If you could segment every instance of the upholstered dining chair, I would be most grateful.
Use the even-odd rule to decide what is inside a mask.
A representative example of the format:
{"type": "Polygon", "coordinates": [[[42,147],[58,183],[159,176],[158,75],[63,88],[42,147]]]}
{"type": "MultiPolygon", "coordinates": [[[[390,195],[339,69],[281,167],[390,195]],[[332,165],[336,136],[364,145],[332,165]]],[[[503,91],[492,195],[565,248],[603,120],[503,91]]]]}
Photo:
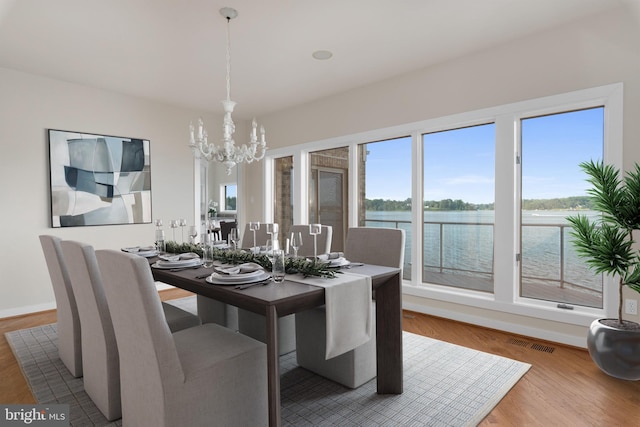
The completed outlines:
{"type": "Polygon", "coordinates": [[[82,365],[81,325],[74,293],[69,278],[67,267],[64,261],[60,244],[61,238],[50,235],[40,235],[39,237],[53,287],[56,304],[58,347],[59,356],[63,363],[74,377],[79,377],[83,376],[82,365]]]}
{"type": "MultiPolygon", "coordinates": [[[[93,247],[84,243],[73,241],[62,241],[61,245],[63,257],[67,266],[70,280],[76,298],[81,326],[83,361],[83,379],[85,391],[109,422],[121,417],[120,375],[118,350],[111,317],[107,304],[102,278],[93,247]]],[[[162,306],[167,323],[172,332],[201,324],[200,318],[172,305],[163,303],[162,306]]]]}
{"type": "Polygon", "coordinates": [[[106,297],[111,315],[120,358],[123,426],[183,426],[240,425],[255,426],[266,425],[268,421],[268,407],[266,346],[262,343],[215,324],[206,324],[172,333],[165,322],[160,301],[147,260],[132,254],[107,249],[95,251],[103,279],[106,297]]]}
{"type": "Polygon", "coordinates": [[[226,241],[228,240],[228,236],[231,229],[236,228],[237,228],[237,221],[233,220],[234,221],[221,221],[220,224],[220,235],[221,233],[220,239],[226,241]]]}
{"type": "MultiPolygon", "coordinates": [[[[265,316],[241,309],[238,309],[238,329],[240,333],[250,336],[262,342],[266,342],[266,321],[265,316]]],[[[286,354],[296,349],[295,315],[288,315],[278,319],[278,325],[279,355],[286,354]]],[[[299,256],[309,256],[313,257],[314,251],[313,237],[309,232],[309,225],[293,225],[289,231],[298,231],[302,233],[303,237],[303,244],[298,253],[299,256]]],[[[332,227],[323,225],[321,234],[317,240],[317,253],[322,254],[330,251],[332,238],[332,227]]],[[[281,240],[283,240],[289,236],[282,236],[281,240]]]]}
{"type": "MultiPolygon", "coordinates": [[[[296,321],[297,361],[299,366],[351,388],[356,388],[372,379],[376,376],[376,358],[375,315],[373,316],[374,326],[372,339],[361,346],[331,359],[325,359],[326,333],[326,320],[325,307],[322,306],[296,314],[296,321]]],[[[384,266],[402,268],[404,260],[405,234],[404,230],[391,228],[357,227],[348,230],[345,246],[345,258],[353,262],[359,262],[384,266]]]]}
{"type": "MultiPolygon", "coordinates": [[[[241,245],[240,247],[245,249],[250,248],[254,246],[254,242],[253,237],[254,233],[249,229],[249,225],[248,222],[245,226],[244,232],[241,237],[241,245]]],[[[266,223],[260,223],[260,228],[255,232],[256,238],[256,245],[261,246],[266,245],[267,241],[270,237],[266,230],[266,223]]]]}

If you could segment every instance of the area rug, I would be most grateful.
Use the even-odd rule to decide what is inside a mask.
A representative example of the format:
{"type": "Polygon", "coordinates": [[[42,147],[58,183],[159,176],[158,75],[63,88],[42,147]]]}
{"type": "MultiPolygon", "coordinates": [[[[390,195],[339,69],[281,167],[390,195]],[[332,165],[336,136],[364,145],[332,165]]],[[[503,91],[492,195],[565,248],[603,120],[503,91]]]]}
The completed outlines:
{"type": "MultiPolygon", "coordinates": [[[[475,426],[483,419],[530,368],[528,364],[405,332],[403,336],[404,376],[404,392],[400,395],[377,395],[375,379],[354,390],[348,389],[297,366],[295,352],[280,357],[281,381],[282,426],[475,426]]],[[[38,403],[61,403],[70,405],[71,426],[122,426],[121,420],[109,423],[102,415],[84,391],[82,379],[73,378],[59,359],[56,345],[57,339],[55,323],[5,334],[38,403]]],[[[174,305],[193,310],[194,301],[188,298],[174,301],[174,305]]]]}

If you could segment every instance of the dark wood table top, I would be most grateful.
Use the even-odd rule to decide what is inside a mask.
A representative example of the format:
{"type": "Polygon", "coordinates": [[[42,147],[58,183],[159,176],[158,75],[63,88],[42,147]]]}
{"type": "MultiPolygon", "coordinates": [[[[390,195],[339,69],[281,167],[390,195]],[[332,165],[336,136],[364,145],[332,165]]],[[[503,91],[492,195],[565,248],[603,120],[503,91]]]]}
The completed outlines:
{"type": "MultiPolygon", "coordinates": [[[[212,270],[203,267],[196,269],[185,269],[180,271],[152,268],[154,279],[229,304],[260,314],[265,314],[265,307],[274,305],[279,317],[306,310],[324,304],[324,288],[287,280],[278,284],[270,283],[266,285],[251,287],[243,290],[235,289],[235,285],[227,286],[207,283],[204,278],[196,278],[212,270]]],[[[374,289],[386,280],[399,272],[398,268],[369,265],[350,268],[347,272],[364,275],[371,276],[374,289]]]]}

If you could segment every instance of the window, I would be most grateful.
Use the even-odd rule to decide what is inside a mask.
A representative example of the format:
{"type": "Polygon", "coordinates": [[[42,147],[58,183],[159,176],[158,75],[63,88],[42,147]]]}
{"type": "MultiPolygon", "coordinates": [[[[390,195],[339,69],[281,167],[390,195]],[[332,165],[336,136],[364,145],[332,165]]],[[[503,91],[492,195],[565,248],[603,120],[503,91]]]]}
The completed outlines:
{"type": "Polygon", "coordinates": [[[325,150],[310,152],[309,197],[309,223],[319,223],[332,227],[332,251],[342,251],[344,247],[344,241],[346,237],[348,210],[347,192],[349,163],[349,149],[344,147],[325,150]]]}
{"type": "Polygon", "coordinates": [[[280,227],[280,234],[283,240],[288,238],[290,227],[293,223],[293,184],[292,180],[293,176],[293,156],[287,156],[274,159],[275,170],[274,183],[274,199],[276,202],[274,208],[274,222],[278,223],[280,227]]]}
{"type": "MultiPolygon", "coordinates": [[[[289,155],[297,169],[292,193],[282,192],[277,197],[290,207],[298,223],[320,222],[334,227],[334,250],[341,250],[347,228],[351,226],[383,226],[404,228],[407,236],[403,293],[445,303],[434,310],[458,310],[461,318],[475,315],[462,312],[461,305],[583,326],[598,317],[614,315],[617,304],[615,287],[601,284],[614,279],[594,275],[573,252],[564,220],[568,209],[582,209],[583,205],[540,204],[546,200],[582,197],[588,184],[576,171],[581,160],[602,159],[618,168],[622,168],[622,84],[605,86],[536,99],[279,149],[270,151],[271,167],[265,181],[265,194],[273,191],[277,159],[289,155]],[[563,310],[559,302],[571,305],[575,310],[563,310]]],[[[562,342],[567,335],[558,332],[554,337],[562,342]]],[[[493,319],[486,324],[494,327],[502,321],[493,319]]],[[[583,341],[563,341],[574,346],[583,341]]],[[[530,334],[530,329],[515,332],[530,334]]]]}
{"type": "Polygon", "coordinates": [[[423,134],[423,186],[424,190],[423,209],[423,282],[493,293],[494,279],[494,250],[493,246],[494,218],[495,124],[486,124],[476,126],[423,134]]]}
{"type": "Polygon", "coordinates": [[[521,241],[520,296],[554,302],[602,308],[602,275],[596,275],[587,268],[585,263],[577,257],[569,236],[570,228],[565,218],[579,211],[585,215],[598,215],[589,209],[590,204],[586,189],[589,184],[585,181],[586,176],[578,166],[581,162],[592,160],[601,162],[603,154],[604,106],[577,111],[565,112],[523,119],[521,125],[522,178],[521,205],[521,241]]]}
{"type": "Polygon", "coordinates": [[[404,279],[411,279],[411,211],[412,207],[411,194],[411,137],[403,137],[382,141],[372,142],[358,145],[359,168],[358,173],[358,226],[399,228],[405,230],[405,257],[403,275],[404,279]]]}
{"type": "Polygon", "coordinates": [[[224,202],[224,211],[236,211],[237,193],[237,184],[226,184],[223,186],[224,202]]]}

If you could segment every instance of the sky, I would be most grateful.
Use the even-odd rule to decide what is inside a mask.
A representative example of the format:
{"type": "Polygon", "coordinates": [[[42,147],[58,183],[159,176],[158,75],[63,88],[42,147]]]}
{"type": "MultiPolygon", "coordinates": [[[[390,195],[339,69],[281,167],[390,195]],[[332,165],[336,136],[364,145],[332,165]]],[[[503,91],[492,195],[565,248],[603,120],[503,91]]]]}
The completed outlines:
{"type": "MultiPolygon", "coordinates": [[[[545,199],[584,195],[588,185],[585,181],[585,176],[578,166],[579,162],[602,158],[603,136],[603,108],[592,109],[525,119],[522,123],[522,198],[527,199],[545,199]]],[[[424,200],[460,199],[470,203],[494,203],[495,153],[495,125],[483,125],[423,135],[425,180],[424,185],[424,200]]],[[[366,197],[372,199],[404,200],[411,197],[411,139],[406,137],[393,140],[367,144],[366,197]]]]}

